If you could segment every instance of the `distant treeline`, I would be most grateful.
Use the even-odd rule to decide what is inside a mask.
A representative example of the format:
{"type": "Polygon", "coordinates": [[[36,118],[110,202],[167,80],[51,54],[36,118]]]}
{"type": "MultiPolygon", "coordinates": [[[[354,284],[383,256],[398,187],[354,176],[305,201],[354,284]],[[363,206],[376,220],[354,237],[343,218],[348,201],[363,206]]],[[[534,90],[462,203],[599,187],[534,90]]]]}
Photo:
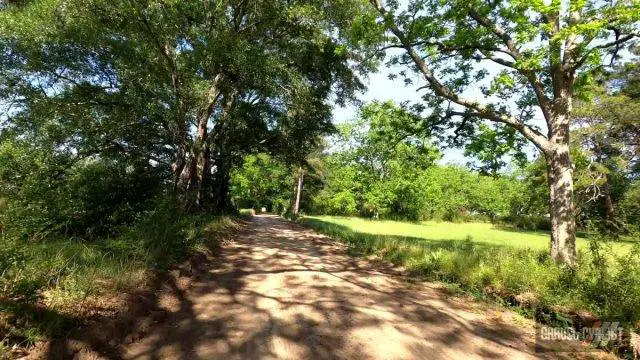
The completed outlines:
{"type": "MultiPolygon", "coordinates": [[[[340,127],[339,132],[329,140],[324,151],[319,151],[307,157],[303,194],[302,209],[308,213],[419,221],[432,219],[450,221],[498,221],[523,229],[549,230],[547,177],[545,163],[540,158],[527,162],[526,158],[513,165],[510,170],[490,171],[480,166],[480,172],[468,167],[438,164],[441,153],[429,137],[418,137],[414,128],[405,134],[402,130],[414,125],[413,115],[390,103],[373,103],[362,107],[359,119],[340,127]]],[[[290,209],[296,185],[297,170],[264,154],[247,156],[244,164],[232,176],[233,199],[241,207],[266,207],[276,212],[285,212],[290,209]]],[[[607,227],[607,198],[603,195],[594,198],[591,165],[583,149],[574,145],[573,154],[576,165],[576,184],[577,222],[582,229],[607,227]]],[[[615,204],[616,222],[624,233],[635,231],[640,220],[640,182],[622,172],[609,177],[611,201],[615,204]]]]}

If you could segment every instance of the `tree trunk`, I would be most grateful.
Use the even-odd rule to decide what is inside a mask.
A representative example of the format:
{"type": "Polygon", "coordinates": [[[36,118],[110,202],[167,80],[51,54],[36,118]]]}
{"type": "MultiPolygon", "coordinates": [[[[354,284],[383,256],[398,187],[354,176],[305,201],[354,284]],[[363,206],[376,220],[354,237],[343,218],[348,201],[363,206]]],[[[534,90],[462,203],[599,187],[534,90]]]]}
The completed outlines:
{"type": "Polygon", "coordinates": [[[177,132],[176,138],[178,145],[178,150],[175,158],[171,166],[174,178],[173,180],[174,190],[179,186],[180,181],[182,173],[186,164],[188,151],[188,147],[186,141],[186,131],[182,125],[180,125],[180,128],[177,132]]]}
{"type": "Polygon", "coordinates": [[[611,188],[608,175],[605,175],[605,181],[603,185],[603,193],[605,209],[605,215],[608,222],[612,225],[616,225],[616,220],[614,203],[611,194],[611,188]]]}
{"type": "Polygon", "coordinates": [[[230,197],[230,182],[231,178],[230,171],[231,164],[230,164],[228,155],[221,154],[215,161],[215,171],[213,183],[213,197],[215,212],[220,213],[230,213],[233,209],[230,197]]]}
{"type": "MultiPolygon", "coordinates": [[[[186,159],[186,152],[187,146],[183,145],[184,149],[181,148],[179,154],[183,154],[181,163],[176,162],[175,171],[181,168],[177,182],[177,186],[185,193],[187,201],[187,207],[192,208],[194,204],[196,209],[202,210],[206,205],[208,196],[210,199],[210,185],[211,171],[210,148],[208,126],[210,118],[221,95],[218,85],[222,75],[218,75],[214,79],[212,84],[205,95],[202,107],[198,111],[197,117],[198,121],[198,125],[194,140],[189,149],[189,157],[186,159]]],[[[186,131],[182,129],[183,137],[186,137],[186,131]]]]}
{"type": "Polygon", "coordinates": [[[296,192],[296,198],[294,206],[293,212],[294,216],[299,214],[300,204],[301,194],[303,183],[303,178],[304,176],[303,169],[300,165],[298,175],[297,191],[296,192]]]}
{"type": "Polygon", "coordinates": [[[193,147],[189,152],[182,170],[179,177],[178,184],[179,187],[184,193],[193,188],[195,174],[196,172],[196,154],[193,147]]]}
{"type": "Polygon", "coordinates": [[[211,167],[209,146],[208,143],[204,143],[197,160],[196,187],[197,194],[196,195],[196,202],[198,206],[204,206],[207,202],[209,196],[208,196],[207,192],[209,188],[211,175],[211,167]]]}
{"type": "Polygon", "coordinates": [[[203,137],[199,135],[189,154],[189,156],[186,160],[179,177],[178,186],[187,196],[190,208],[194,204],[200,209],[205,206],[208,198],[207,190],[210,189],[211,172],[210,151],[210,146],[206,140],[206,136],[203,137]]]}
{"type": "Polygon", "coordinates": [[[210,146],[208,140],[207,124],[209,120],[210,112],[205,112],[199,120],[197,137],[195,147],[196,153],[195,163],[196,161],[195,171],[194,188],[196,192],[196,205],[200,207],[204,206],[206,202],[206,190],[209,184],[211,170],[210,163],[210,146]]]}
{"type": "Polygon", "coordinates": [[[211,184],[211,193],[213,200],[214,210],[219,213],[229,213],[233,211],[233,205],[231,201],[230,189],[231,171],[233,164],[231,151],[228,147],[227,141],[228,141],[227,135],[229,127],[230,116],[235,105],[237,94],[237,90],[232,90],[226,97],[221,114],[218,118],[207,144],[207,159],[211,160],[211,154],[213,154],[213,164],[207,164],[209,175],[214,164],[215,170],[211,184]]]}
{"type": "Polygon", "coordinates": [[[573,199],[573,170],[569,152],[569,146],[565,144],[556,144],[552,152],[547,155],[547,159],[548,179],[550,191],[550,199],[549,203],[551,223],[551,255],[554,260],[558,262],[574,265],[576,259],[574,204],[573,199]]]}
{"type": "Polygon", "coordinates": [[[612,236],[616,237],[623,233],[628,231],[622,222],[618,222],[616,215],[615,206],[612,195],[612,191],[610,183],[610,179],[608,174],[605,174],[605,181],[602,187],[603,193],[605,213],[606,225],[605,223],[606,228],[610,231],[612,236]]]}

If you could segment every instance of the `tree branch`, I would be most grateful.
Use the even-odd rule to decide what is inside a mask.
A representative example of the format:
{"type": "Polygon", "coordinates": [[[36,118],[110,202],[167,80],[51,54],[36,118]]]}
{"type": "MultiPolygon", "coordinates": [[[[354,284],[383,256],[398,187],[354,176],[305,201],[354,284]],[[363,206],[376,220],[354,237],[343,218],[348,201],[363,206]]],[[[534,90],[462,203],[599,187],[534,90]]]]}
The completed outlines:
{"type": "Polygon", "coordinates": [[[576,70],[580,68],[587,60],[590,55],[595,51],[599,49],[607,49],[616,46],[616,47],[636,37],[640,37],[640,34],[626,34],[623,36],[619,37],[615,40],[602,44],[595,46],[589,50],[578,60],[575,63],[571,68],[572,70],[576,70]]]}
{"type": "Polygon", "coordinates": [[[516,62],[508,62],[504,60],[496,58],[491,60],[502,65],[515,69],[525,77],[533,88],[543,113],[547,122],[550,117],[550,108],[551,102],[545,93],[544,88],[541,82],[534,71],[517,66],[517,61],[523,59],[523,55],[519,50],[516,44],[503,28],[494,23],[488,18],[480,14],[474,8],[469,8],[469,16],[473,18],[476,22],[487,29],[500,38],[507,48],[509,50],[506,53],[516,60],[516,62]]]}
{"type": "Polygon", "coordinates": [[[498,64],[518,71],[521,72],[519,68],[517,67],[515,62],[504,59],[502,59],[482,50],[478,50],[485,56],[483,57],[478,57],[478,59],[487,60],[489,60],[494,62],[498,64]]]}
{"type": "Polygon", "coordinates": [[[484,16],[479,13],[474,9],[470,7],[468,11],[471,18],[472,18],[482,26],[486,28],[501,39],[506,46],[509,51],[515,59],[520,59],[523,57],[515,43],[503,28],[494,23],[488,18],[484,16]]]}
{"type": "Polygon", "coordinates": [[[400,29],[396,26],[394,16],[386,10],[381,4],[379,0],[370,0],[376,9],[381,15],[390,31],[396,36],[414,62],[417,67],[435,94],[451,101],[457,104],[474,111],[478,117],[497,122],[503,123],[512,127],[518,131],[524,136],[531,141],[541,150],[546,153],[550,147],[549,141],[544,135],[515,118],[516,117],[498,113],[488,107],[477,102],[467,99],[461,97],[439,81],[425,62],[416,51],[400,29]]]}

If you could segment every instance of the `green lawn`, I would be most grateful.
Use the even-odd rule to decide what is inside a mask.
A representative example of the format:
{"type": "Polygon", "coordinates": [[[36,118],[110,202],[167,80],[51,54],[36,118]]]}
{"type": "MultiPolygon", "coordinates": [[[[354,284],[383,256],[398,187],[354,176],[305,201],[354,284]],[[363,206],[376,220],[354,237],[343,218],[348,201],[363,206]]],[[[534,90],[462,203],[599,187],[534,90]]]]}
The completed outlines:
{"type": "MultiPolygon", "coordinates": [[[[372,220],[354,217],[316,216],[308,216],[308,218],[345,227],[352,231],[375,235],[384,235],[413,238],[430,242],[439,242],[457,240],[462,240],[470,236],[475,243],[493,246],[509,246],[517,248],[549,249],[550,234],[540,231],[518,231],[499,228],[489,223],[459,223],[428,221],[420,223],[416,223],[382,220],[372,220]]],[[[612,243],[612,246],[617,253],[626,251],[631,247],[628,242],[612,243]]],[[[583,238],[577,238],[578,249],[588,249],[588,241],[583,238]]]]}

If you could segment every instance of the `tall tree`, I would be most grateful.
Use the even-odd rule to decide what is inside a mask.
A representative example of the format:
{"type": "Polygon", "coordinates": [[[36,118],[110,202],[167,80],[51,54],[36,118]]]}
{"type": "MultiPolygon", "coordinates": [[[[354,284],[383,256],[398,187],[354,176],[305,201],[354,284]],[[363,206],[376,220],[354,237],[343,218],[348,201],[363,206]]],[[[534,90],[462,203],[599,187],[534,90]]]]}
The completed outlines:
{"type": "Polygon", "coordinates": [[[229,208],[229,181],[231,168],[241,160],[243,154],[264,150],[286,153],[304,152],[304,143],[330,128],[330,105],[327,100],[333,92],[346,102],[361,85],[348,62],[350,55],[338,34],[329,31],[334,25],[348,20],[351,11],[344,5],[327,6],[321,1],[255,1],[233,0],[219,1],[89,0],[35,0],[23,6],[9,5],[0,12],[0,43],[9,47],[0,56],[14,67],[0,81],[0,89],[16,98],[25,129],[48,118],[59,124],[64,120],[78,118],[96,125],[92,134],[60,133],[60,146],[76,150],[78,141],[90,143],[105,139],[127,151],[134,149],[169,169],[175,188],[181,192],[188,208],[225,210],[229,208]],[[113,130],[113,136],[103,136],[107,129],[113,130]]]}
{"type": "Polygon", "coordinates": [[[616,234],[625,231],[626,226],[618,215],[616,204],[621,198],[625,189],[632,179],[638,176],[640,152],[640,94],[634,92],[636,85],[634,75],[637,64],[628,65],[606,76],[602,85],[596,86],[591,97],[586,100],[578,101],[573,117],[573,124],[575,135],[572,141],[588,160],[587,164],[576,179],[581,183],[583,189],[579,194],[582,202],[598,204],[597,210],[602,210],[603,214],[594,214],[604,219],[604,228],[616,234]]]}
{"type": "MultiPolygon", "coordinates": [[[[372,24],[372,28],[386,30],[381,39],[387,43],[383,49],[401,49],[401,55],[392,55],[391,64],[403,64],[419,74],[426,83],[423,88],[429,90],[424,97],[433,110],[432,119],[439,124],[450,124],[450,120],[459,121],[462,126],[471,121],[486,120],[503,124],[515,129],[538,148],[546,160],[550,193],[549,209],[552,222],[551,253],[554,260],[574,265],[576,258],[572,166],[569,150],[570,123],[574,96],[581,93],[595,71],[603,65],[607,54],[611,60],[616,58],[621,47],[638,36],[638,22],[640,18],[640,2],[629,0],[611,2],[595,1],[501,1],[457,0],[445,2],[434,0],[411,0],[404,9],[398,1],[369,0],[379,16],[379,21],[372,24]],[[479,85],[485,96],[483,100],[466,96],[465,89],[479,85]],[[547,129],[546,134],[530,123],[538,112],[544,119],[547,129]],[[491,63],[500,71],[487,71],[485,63],[491,63]]],[[[407,82],[414,80],[403,71],[407,82]]]]}
{"type": "Polygon", "coordinates": [[[304,178],[304,170],[301,165],[298,169],[297,173],[297,177],[296,194],[293,210],[293,215],[298,215],[300,210],[300,204],[303,184],[304,178]]]}

